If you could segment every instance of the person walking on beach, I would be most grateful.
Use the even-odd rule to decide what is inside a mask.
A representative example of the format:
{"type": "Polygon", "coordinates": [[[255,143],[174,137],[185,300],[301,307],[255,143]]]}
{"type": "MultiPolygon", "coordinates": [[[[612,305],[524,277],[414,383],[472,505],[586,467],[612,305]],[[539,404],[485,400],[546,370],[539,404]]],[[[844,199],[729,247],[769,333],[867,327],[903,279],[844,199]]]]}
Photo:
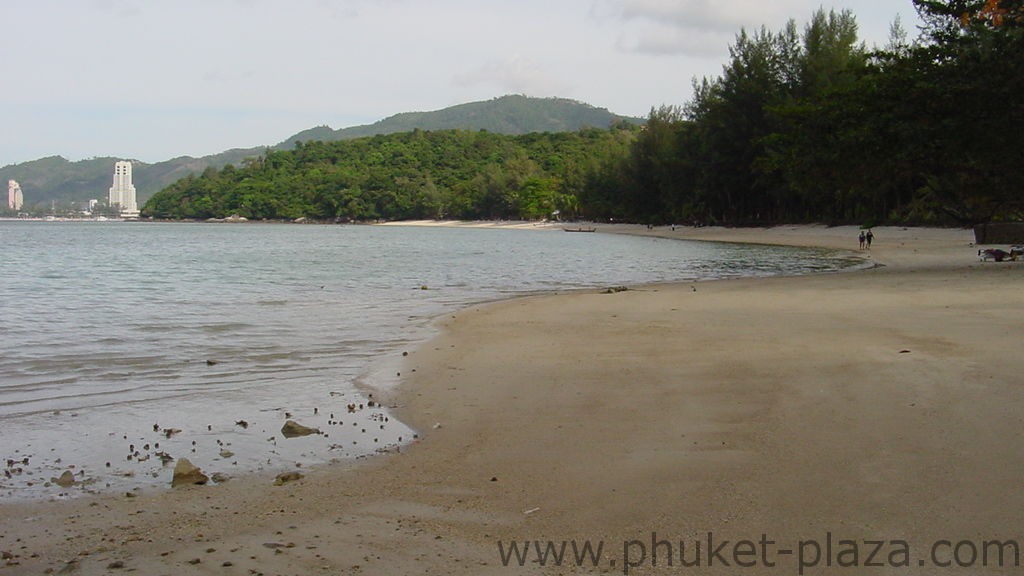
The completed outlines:
{"type": "Polygon", "coordinates": [[[872,231],[873,230],[869,229],[866,234],[865,238],[866,242],[866,247],[870,250],[872,242],[874,236],[872,231]]]}
{"type": "Polygon", "coordinates": [[[865,245],[866,239],[865,232],[861,229],[859,236],[859,247],[862,251],[865,247],[865,245]]]}

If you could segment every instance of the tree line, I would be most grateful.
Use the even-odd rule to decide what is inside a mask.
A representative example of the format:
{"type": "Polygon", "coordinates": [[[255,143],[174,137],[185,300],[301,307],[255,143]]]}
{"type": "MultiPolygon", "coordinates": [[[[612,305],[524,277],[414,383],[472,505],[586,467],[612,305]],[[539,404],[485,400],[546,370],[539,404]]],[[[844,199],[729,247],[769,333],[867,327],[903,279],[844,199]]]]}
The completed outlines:
{"type": "Polygon", "coordinates": [[[1024,105],[1024,0],[913,0],[925,26],[913,41],[896,21],[888,46],[868,50],[860,40],[853,13],[817,10],[801,30],[793,20],[780,31],[740,31],[720,76],[699,80],[689,104],[654,108],[642,129],[622,123],[606,129],[508,136],[479,131],[419,131],[340,142],[305,142],[290,151],[269,151],[259,158],[180,180],[152,197],[142,214],[162,218],[208,218],[237,214],[250,218],[285,219],[302,217],[344,220],[438,218],[486,219],[562,217],[659,223],[772,224],[781,222],[970,224],[996,220],[1019,220],[1024,214],[1024,105]]]}
{"type": "Polygon", "coordinates": [[[578,200],[595,166],[608,159],[625,157],[640,128],[625,121],[608,130],[592,129],[561,133],[539,133],[511,136],[481,131],[450,130],[409,132],[332,142],[298,142],[291,151],[266,151],[262,156],[220,169],[208,168],[202,174],[184,178],[154,195],[142,209],[143,216],[182,219],[204,219],[235,214],[251,219],[294,219],[302,217],[321,220],[430,219],[544,219],[556,214],[573,219],[582,215],[578,200]]]}
{"type": "Polygon", "coordinates": [[[881,222],[970,224],[994,220],[1019,220],[1024,214],[1024,104],[1024,9],[1022,0],[913,0],[924,23],[920,38],[909,42],[898,21],[892,27],[888,46],[870,51],[857,39],[857,25],[853,13],[816,11],[801,33],[792,21],[781,31],[740,32],[720,77],[696,82],[694,99],[684,107],[664,107],[654,110],[617,177],[582,203],[601,207],[600,216],[613,215],[644,221],[692,221],[741,225],[786,222],[877,223],[881,222]]]}

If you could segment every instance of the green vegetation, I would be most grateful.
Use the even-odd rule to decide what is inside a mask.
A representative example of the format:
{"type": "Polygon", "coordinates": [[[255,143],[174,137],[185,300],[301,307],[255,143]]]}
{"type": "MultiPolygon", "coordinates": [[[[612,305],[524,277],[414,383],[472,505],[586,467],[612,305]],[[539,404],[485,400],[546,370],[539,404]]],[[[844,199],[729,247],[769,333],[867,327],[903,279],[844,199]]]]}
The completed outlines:
{"type": "Polygon", "coordinates": [[[569,218],[581,213],[577,200],[586,184],[607,165],[617,165],[626,155],[640,128],[623,122],[610,130],[588,129],[577,132],[535,133],[517,136],[455,130],[406,132],[345,141],[298,143],[293,151],[269,151],[239,167],[209,168],[197,177],[189,176],[153,196],[142,210],[144,217],[202,219],[236,214],[251,219],[292,219],[303,217],[324,220],[414,219],[421,218],[498,219],[514,218],[541,219],[557,212],[569,218]]]}
{"type": "Polygon", "coordinates": [[[1024,145],[1024,9],[1022,0],[914,0],[927,25],[919,42],[908,44],[897,23],[885,51],[869,52],[858,42],[853,14],[817,11],[800,35],[792,22],[781,32],[739,33],[722,76],[696,84],[696,98],[685,108],[666,107],[653,111],[630,156],[600,189],[590,189],[580,204],[602,216],[648,221],[704,222],[740,225],[809,221],[840,222],[971,223],[1024,217],[1024,145]]]}

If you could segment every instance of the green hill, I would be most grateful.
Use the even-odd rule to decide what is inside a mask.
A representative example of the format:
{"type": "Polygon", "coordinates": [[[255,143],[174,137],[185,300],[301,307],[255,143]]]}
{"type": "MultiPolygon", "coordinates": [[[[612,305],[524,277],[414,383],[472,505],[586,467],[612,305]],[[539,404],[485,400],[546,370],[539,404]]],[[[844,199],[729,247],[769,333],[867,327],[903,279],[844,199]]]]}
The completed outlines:
{"type": "Polygon", "coordinates": [[[508,135],[551,132],[573,132],[586,128],[606,128],[618,122],[644,124],[644,119],[616,115],[606,109],[563,98],[538,98],[519,95],[509,95],[486,101],[467,103],[431,112],[407,112],[394,115],[372,124],[333,130],[326,126],[316,127],[296,134],[277,145],[275,149],[293,149],[295,141],[332,141],[378,135],[409,132],[415,129],[435,131],[440,130],[479,130],[508,135]]]}
{"type": "MultiPolygon", "coordinates": [[[[463,129],[514,135],[538,132],[571,132],[588,127],[605,128],[616,122],[643,123],[642,119],[619,116],[604,109],[571,100],[558,98],[539,98],[511,95],[486,101],[464,104],[430,112],[412,112],[397,114],[372,124],[335,130],[327,126],[314,127],[300,132],[271,147],[278,150],[291,150],[296,142],[331,141],[420,130],[463,129]]],[[[72,162],[58,156],[53,156],[0,168],[0,182],[10,179],[18,180],[24,192],[26,206],[49,206],[51,202],[84,202],[91,198],[104,199],[112,182],[113,163],[123,158],[101,157],[72,162]]],[[[209,167],[220,168],[229,164],[239,165],[247,158],[260,156],[267,148],[261,147],[234,149],[213,155],[196,158],[184,156],[152,164],[136,161],[132,170],[140,206],[155,193],[186,176],[199,174],[209,167]]]]}

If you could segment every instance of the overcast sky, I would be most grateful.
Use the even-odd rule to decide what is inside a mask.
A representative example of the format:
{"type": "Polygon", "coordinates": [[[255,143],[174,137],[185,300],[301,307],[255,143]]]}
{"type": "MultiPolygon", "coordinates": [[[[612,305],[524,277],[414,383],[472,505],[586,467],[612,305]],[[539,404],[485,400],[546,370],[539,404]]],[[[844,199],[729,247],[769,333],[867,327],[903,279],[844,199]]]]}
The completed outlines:
{"type": "Polygon", "coordinates": [[[912,37],[918,22],[910,0],[129,0],[0,0],[0,166],[58,154],[72,161],[97,156],[114,156],[155,162],[183,155],[200,156],[238,147],[272,145],[301,130],[323,124],[336,128],[371,123],[398,112],[434,110],[512,93],[571,98],[626,115],[645,116],[655,106],[688,102],[693,78],[718,75],[728,56],[728,47],[741,27],[779,29],[792,17],[802,26],[817,7],[852,10],[859,21],[862,39],[870,45],[884,45],[897,14],[912,37]]]}

